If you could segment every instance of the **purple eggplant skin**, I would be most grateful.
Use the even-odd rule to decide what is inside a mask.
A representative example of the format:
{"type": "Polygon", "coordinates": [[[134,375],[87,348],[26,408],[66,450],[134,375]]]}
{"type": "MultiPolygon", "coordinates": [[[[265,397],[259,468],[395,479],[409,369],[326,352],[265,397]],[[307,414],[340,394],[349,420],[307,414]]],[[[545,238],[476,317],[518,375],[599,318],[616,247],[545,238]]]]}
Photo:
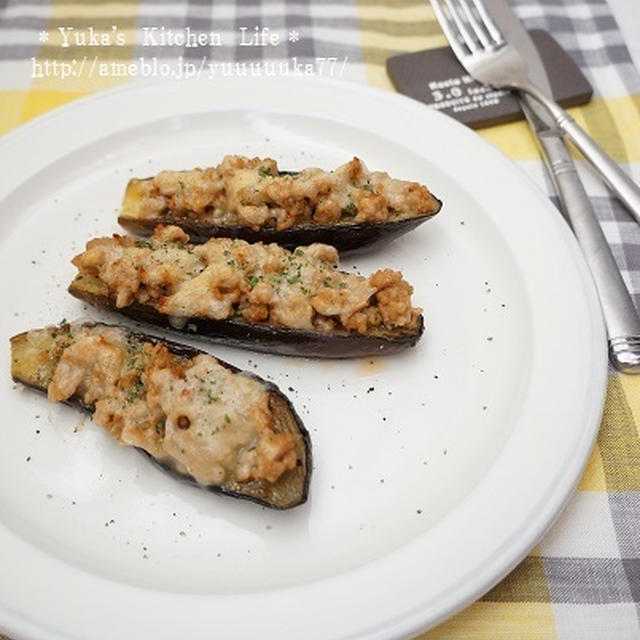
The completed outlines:
{"type": "MultiPolygon", "coordinates": [[[[128,231],[137,235],[149,237],[153,232],[158,224],[179,226],[188,234],[192,243],[203,243],[214,237],[225,237],[244,240],[250,242],[276,243],[285,248],[292,250],[299,246],[304,246],[314,243],[332,244],[341,254],[351,254],[362,253],[382,246],[415,228],[426,221],[431,219],[442,209],[442,202],[433,196],[438,205],[434,212],[396,221],[377,223],[351,223],[345,222],[333,225],[307,224],[295,225],[287,229],[279,230],[272,227],[266,227],[258,229],[240,225],[217,225],[199,222],[193,212],[165,210],[160,216],[152,219],[137,218],[124,215],[118,217],[118,223],[128,231]]],[[[279,175],[296,175],[297,172],[281,171],[279,175]]]]}
{"type": "MultiPolygon", "coordinates": [[[[231,364],[214,357],[219,364],[233,372],[252,378],[264,386],[269,394],[270,407],[277,417],[285,421],[288,428],[296,437],[296,451],[298,458],[296,468],[286,472],[275,484],[264,481],[253,481],[246,483],[236,483],[232,486],[202,485],[189,475],[179,472],[171,466],[156,459],[143,449],[137,449],[149,457],[154,464],[177,479],[197,487],[218,494],[250,501],[266,507],[278,510],[286,510],[305,503],[308,498],[312,467],[312,447],[309,434],[290,401],[277,386],[250,372],[243,371],[231,364]]],[[[99,323],[87,323],[87,325],[119,328],[125,332],[129,341],[141,341],[164,345],[171,353],[183,359],[190,359],[205,352],[195,348],[159,337],[132,331],[124,326],[99,323]]],[[[47,394],[47,388],[23,373],[23,365],[13,357],[12,362],[12,379],[41,393],[47,394]]],[[[92,416],[94,410],[93,405],[85,403],[80,396],[74,395],[63,403],[92,416]]],[[[12,348],[25,338],[28,331],[11,337],[12,348]]],[[[69,324],[57,325],[53,330],[63,334],[69,331],[69,324]]]]}
{"type": "Polygon", "coordinates": [[[424,332],[424,320],[420,315],[418,327],[413,330],[380,331],[366,335],[353,332],[331,332],[325,333],[293,329],[258,323],[252,323],[236,318],[221,320],[199,317],[184,319],[177,326],[170,316],[159,312],[151,306],[137,302],[122,308],[116,308],[114,298],[102,292],[102,283],[93,277],[78,275],[67,290],[75,297],[96,307],[118,313],[135,321],[145,323],[218,343],[267,353],[293,356],[327,358],[361,357],[391,354],[415,345],[424,332]]]}
{"type": "Polygon", "coordinates": [[[220,225],[204,224],[188,217],[169,212],[155,219],[139,219],[122,216],[118,218],[118,223],[128,231],[137,235],[148,237],[152,234],[158,224],[178,226],[189,235],[190,242],[197,244],[204,243],[213,237],[225,237],[244,240],[248,242],[276,243],[290,250],[314,243],[332,244],[342,255],[362,253],[371,249],[380,247],[405,234],[436,215],[435,213],[396,221],[381,223],[326,225],[300,225],[282,230],[268,227],[256,230],[249,227],[237,225],[220,225]]]}

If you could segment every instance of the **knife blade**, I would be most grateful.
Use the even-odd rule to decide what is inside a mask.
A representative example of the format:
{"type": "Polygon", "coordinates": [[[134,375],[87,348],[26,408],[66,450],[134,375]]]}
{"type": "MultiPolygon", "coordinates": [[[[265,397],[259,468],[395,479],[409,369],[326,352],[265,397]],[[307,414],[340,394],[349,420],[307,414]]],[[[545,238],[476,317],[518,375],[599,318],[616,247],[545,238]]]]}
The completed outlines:
{"type": "MultiPolygon", "coordinates": [[[[628,373],[640,373],[640,319],[597,218],[561,132],[556,126],[550,114],[534,100],[523,94],[520,104],[538,142],[550,177],[561,204],[562,213],[572,229],[590,269],[598,292],[609,339],[609,353],[611,361],[618,370],[628,373]]],[[[549,78],[540,56],[528,32],[505,0],[484,0],[487,10],[510,44],[519,50],[525,60],[531,80],[551,96],[551,88],[549,78]]]]}

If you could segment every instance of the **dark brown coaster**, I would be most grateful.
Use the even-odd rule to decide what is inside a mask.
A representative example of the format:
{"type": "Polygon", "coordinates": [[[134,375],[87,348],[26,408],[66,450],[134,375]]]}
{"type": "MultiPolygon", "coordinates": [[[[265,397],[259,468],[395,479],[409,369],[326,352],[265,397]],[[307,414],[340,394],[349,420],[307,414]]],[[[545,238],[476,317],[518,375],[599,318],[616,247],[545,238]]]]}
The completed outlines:
{"type": "MultiPolygon", "coordinates": [[[[387,71],[396,89],[402,93],[442,111],[473,128],[481,128],[518,120],[524,117],[512,92],[493,89],[475,81],[466,72],[449,47],[392,56],[386,60],[387,71]]],[[[548,74],[555,100],[564,108],[584,104],[591,99],[592,89],[582,72],[571,58],[545,30],[531,30],[530,34],[541,56],[548,74]]]]}

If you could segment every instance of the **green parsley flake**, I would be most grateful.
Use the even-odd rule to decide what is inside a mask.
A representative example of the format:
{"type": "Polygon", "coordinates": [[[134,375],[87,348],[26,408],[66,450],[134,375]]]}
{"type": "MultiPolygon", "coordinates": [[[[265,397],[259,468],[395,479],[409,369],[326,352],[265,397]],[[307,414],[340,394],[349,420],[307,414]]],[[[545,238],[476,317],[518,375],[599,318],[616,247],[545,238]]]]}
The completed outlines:
{"type": "Polygon", "coordinates": [[[357,208],[355,204],[356,203],[350,202],[347,206],[343,208],[342,213],[344,215],[353,215],[357,212],[357,208]]]}
{"type": "Polygon", "coordinates": [[[127,391],[126,397],[125,399],[127,403],[131,403],[139,399],[141,395],[144,388],[143,382],[139,379],[131,385],[127,391]]]}

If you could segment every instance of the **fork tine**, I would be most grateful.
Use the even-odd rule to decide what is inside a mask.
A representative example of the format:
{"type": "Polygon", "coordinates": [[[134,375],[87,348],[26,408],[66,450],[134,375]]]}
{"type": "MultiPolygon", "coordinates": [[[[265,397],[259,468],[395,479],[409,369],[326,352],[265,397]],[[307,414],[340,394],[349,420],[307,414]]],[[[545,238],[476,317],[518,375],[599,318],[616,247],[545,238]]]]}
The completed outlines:
{"type": "Polygon", "coordinates": [[[484,27],[485,27],[493,40],[496,46],[501,46],[507,43],[506,42],[500,30],[491,17],[482,0],[471,0],[475,7],[483,22],[484,27]]]}
{"type": "Polygon", "coordinates": [[[478,21],[474,13],[473,9],[468,0],[458,0],[458,3],[462,8],[467,20],[474,32],[477,38],[485,48],[493,45],[490,34],[488,34],[482,23],[478,21]]]}
{"type": "Polygon", "coordinates": [[[465,48],[461,41],[461,35],[456,24],[449,17],[441,4],[447,0],[430,0],[431,5],[435,15],[451,47],[458,58],[462,59],[467,57],[471,54],[465,48]]]}
{"type": "Polygon", "coordinates": [[[478,42],[472,32],[468,28],[464,19],[457,8],[453,0],[445,0],[445,3],[454,22],[457,27],[461,37],[466,45],[472,53],[480,50],[478,42]]]}

